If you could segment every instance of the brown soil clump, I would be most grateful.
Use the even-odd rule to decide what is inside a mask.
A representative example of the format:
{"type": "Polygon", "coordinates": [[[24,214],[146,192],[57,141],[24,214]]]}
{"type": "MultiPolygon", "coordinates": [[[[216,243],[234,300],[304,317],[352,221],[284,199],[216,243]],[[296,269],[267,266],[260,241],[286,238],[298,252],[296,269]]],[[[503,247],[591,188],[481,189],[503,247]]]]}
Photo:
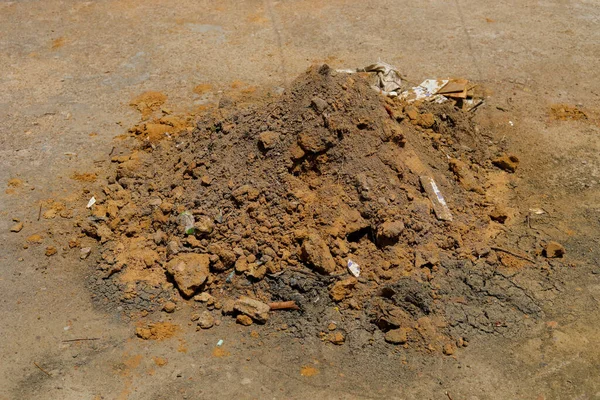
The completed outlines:
{"type": "MultiPolygon", "coordinates": [[[[202,290],[223,304],[223,313],[247,315],[257,322],[266,323],[269,312],[264,303],[294,300],[301,310],[278,312],[292,334],[300,337],[325,331],[329,323],[342,317],[335,334],[325,338],[335,344],[368,345],[371,336],[396,344],[407,344],[442,352],[446,344],[476,333],[505,332],[522,321],[524,315],[535,317],[541,310],[529,294],[497,269],[501,267],[496,251],[479,252],[490,236],[490,200],[486,198],[487,173],[498,173],[491,160],[500,155],[500,149],[488,147],[489,140],[474,127],[469,115],[447,104],[407,104],[381,97],[360,74],[340,74],[325,66],[310,68],[278,99],[241,110],[223,105],[211,115],[204,116],[193,130],[182,130],[177,136],[160,134],[162,140],[138,143],[130,154],[112,157],[113,167],[93,208],[102,207],[103,215],[84,222],[83,231],[101,242],[99,286],[109,281],[136,285],[129,293],[139,293],[150,287],[153,294],[145,297],[148,303],[157,303],[164,288],[173,285],[185,300],[202,290]],[[432,201],[422,187],[423,177],[432,178],[449,207],[451,221],[437,220],[432,201]],[[352,276],[348,270],[351,261],[360,265],[360,276],[352,276]],[[238,298],[233,308],[225,305],[238,298]]],[[[113,297],[114,292],[103,290],[98,296],[113,297]]],[[[150,108],[161,102],[138,101],[150,108]]],[[[238,322],[245,325],[252,321],[240,316],[238,322]]]]}

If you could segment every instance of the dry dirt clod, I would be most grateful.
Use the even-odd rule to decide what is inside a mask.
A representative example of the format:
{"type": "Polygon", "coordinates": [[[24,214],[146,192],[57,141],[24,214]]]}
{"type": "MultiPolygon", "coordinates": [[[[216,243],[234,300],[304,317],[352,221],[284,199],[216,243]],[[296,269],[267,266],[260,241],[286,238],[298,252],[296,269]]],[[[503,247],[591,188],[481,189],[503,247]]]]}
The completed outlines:
{"type": "Polygon", "coordinates": [[[503,206],[497,205],[491,210],[491,211],[489,215],[491,220],[492,220],[499,223],[504,224],[508,217],[508,214],[506,210],[503,206]]]}
{"type": "Polygon", "coordinates": [[[167,313],[173,313],[176,309],[176,304],[173,302],[169,302],[171,301],[167,302],[163,305],[163,311],[165,311],[167,313]]]}
{"type": "Polygon", "coordinates": [[[449,343],[446,343],[443,348],[443,352],[444,354],[449,356],[454,354],[455,352],[455,347],[453,344],[449,343]]]}
{"type": "Polygon", "coordinates": [[[334,272],[336,267],[336,263],[332,256],[329,248],[326,243],[319,234],[313,232],[308,235],[302,244],[302,258],[318,272],[324,274],[330,274],[334,272]]]}
{"type": "Polygon", "coordinates": [[[548,258],[562,258],[566,252],[565,248],[559,243],[555,241],[551,241],[545,246],[544,251],[544,255],[548,258]]]}
{"type": "Polygon", "coordinates": [[[243,314],[248,316],[258,323],[264,323],[268,320],[269,316],[270,307],[266,304],[257,300],[244,296],[242,296],[235,302],[234,307],[235,311],[243,314]]]}
{"type": "Polygon", "coordinates": [[[264,131],[266,132],[262,132],[259,136],[259,143],[262,149],[265,150],[269,150],[276,146],[279,140],[279,133],[271,131],[264,131]]]}
{"type": "Polygon", "coordinates": [[[214,302],[214,297],[207,292],[203,292],[198,294],[193,297],[194,301],[201,302],[205,303],[214,302]]]}
{"type": "Polygon", "coordinates": [[[345,341],[345,337],[342,332],[336,331],[338,332],[333,332],[328,335],[328,340],[332,343],[336,345],[342,345],[345,341]]]}
{"type": "Polygon", "coordinates": [[[202,287],[208,278],[209,274],[209,268],[210,260],[208,255],[204,254],[187,253],[178,255],[168,262],[166,266],[167,272],[172,275],[178,288],[186,297],[190,297],[198,290],[202,287]]]}
{"type": "Polygon", "coordinates": [[[46,248],[45,255],[48,256],[52,256],[56,254],[57,253],[57,249],[53,246],[49,246],[46,248]]]}
{"type": "Polygon", "coordinates": [[[333,301],[339,302],[351,295],[353,289],[359,281],[353,277],[349,277],[345,279],[337,282],[336,282],[330,290],[330,295],[333,301]]]}
{"type": "Polygon", "coordinates": [[[246,326],[248,326],[252,324],[253,322],[252,318],[251,318],[248,316],[243,314],[239,314],[236,318],[236,322],[239,324],[246,326]]]}
{"type": "Polygon", "coordinates": [[[13,225],[10,229],[11,232],[15,232],[16,233],[21,231],[24,225],[23,222],[18,222],[17,224],[13,225]]]}
{"type": "Polygon", "coordinates": [[[397,329],[394,329],[387,332],[386,333],[384,337],[385,341],[392,344],[403,344],[407,342],[408,338],[408,329],[406,328],[401,328],[397,329]]]}
{"type": "Polygon", "coordinates": [[[492,163],[499,168],[511,173],[515,172],[519,163],[519,158],[513,155],[504,154],[500,156],[493,159],[492,163]]]}
{"type": "Polygon", "coordinates": [[[215,319],[212,314],[208,311],[203,311],[199,316],[199,318],[197,322],[198,326],[202,329],[209,329],[213,327],[215,323],[215,319]]]}

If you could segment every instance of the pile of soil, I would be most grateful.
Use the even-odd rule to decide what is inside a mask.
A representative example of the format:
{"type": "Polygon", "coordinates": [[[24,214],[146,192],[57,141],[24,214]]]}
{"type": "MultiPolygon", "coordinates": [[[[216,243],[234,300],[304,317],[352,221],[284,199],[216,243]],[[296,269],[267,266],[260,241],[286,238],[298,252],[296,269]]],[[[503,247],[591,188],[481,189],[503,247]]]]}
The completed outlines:
{"type": "MultiPolygon", "coordinates": [[[[503,228],[507,215],[498,198],[487,195],[493,189],[487,175],[514,171],[519,159],[505,155],[471,119],[472,115],[454,108],[452,104],[405,104],[397,99],[385,98],[371,88],[367,75],[338,73],[325,66],[309,68],[281,97],[242,109],[223,98],[216,112],[204,116],[193,129],[146,137],[140,129],[131,130],[137,144],[116,152],[108,176],[97,179],[103,185],[89,218],[80,225],[84,233],[99,240],[100,248],[91,282],[97,300],[129,309],[159,309],[165,301],[202,301],[228,315],[242,310],[231,302],[243,296],[263,302],[294,301],[301,309],[278,312],[277,316],[295,336],[318,335],[339,345],[348,340],[362,347],[374,339],[451,353],[475,334],[508,332],[526,317],[535,317],[541,312],[534,298],[512,278],[533,264],[536,255],[518,255],[490,245],[503,228]],[[433,178],[452,212],[452,221],[439,221],[420,179],[425,176],[433,178]],[[351,261],[361,268],[357,278],[347,269],[351,261]]],[[[264,323],[268,315],[253,320],[264,323]]]]}

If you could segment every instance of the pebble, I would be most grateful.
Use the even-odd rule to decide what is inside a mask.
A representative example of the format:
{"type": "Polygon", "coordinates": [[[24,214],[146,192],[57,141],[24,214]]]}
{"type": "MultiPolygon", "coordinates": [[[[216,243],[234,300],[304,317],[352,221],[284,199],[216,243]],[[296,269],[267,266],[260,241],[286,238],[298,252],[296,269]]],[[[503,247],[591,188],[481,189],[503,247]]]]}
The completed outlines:
{"type": "Polygon", "coordinates": [[[48,246],[46,249],[45,254],[47,256],[52,256],[56,254],[57,253],[57,249],[56,248],[52,246],[48,246]]]}
{"type": "Polygon", "coordinates": [[[24,225],[23,222],[18,222],[17,224],[13,225],[10,229],[11,232],[15,232],[16,233],[21,231],[24,225]]]}
{"type": "Polygon", "coordinates": [[[544,250],[545,256],[548,258],[562,258],[565,253],[566,252],[564,247],[559,243],[554,241],[550,241],[546,246],[544,250]]]}
{"type": "Polygon", "coordinates": [[[90,255],[91,251],[91,247],[85,247],[80,250],[80,257],[81,259],[85,259],[90,255]]]}
{"type": "Polygon", "coordinates": [[[384,338],[386,342],[393,344],[403,344],[407,342],[408,330],[405,328],[401,328],[397,329],[391,330],[386,333],[384,338]]]}
{"type": "Polygon", "coordinates": [[[236,321],[237,323],[242,325],[247,326],[251,325],[253,322],[252,318],[249,317],[249,316],[242,314],[241,314],[236,317],[236,321]]]}
{"type": "Polygon", "coordinates": [[[166,302],[163,306],[163,311],[167,312],[168,313],[172,313],[174,312],[176,308],[176,304],[174,302],[168,301],[170,302],[166,302]]]}
{"type": "Polygon", "coordinates": [[[203,329],[208,329],[212,328],[215,322],[215,320],[213,316],[210,312],[206,311],[202,313],[201,313],[198,320],[198,326],[203,329]]]}

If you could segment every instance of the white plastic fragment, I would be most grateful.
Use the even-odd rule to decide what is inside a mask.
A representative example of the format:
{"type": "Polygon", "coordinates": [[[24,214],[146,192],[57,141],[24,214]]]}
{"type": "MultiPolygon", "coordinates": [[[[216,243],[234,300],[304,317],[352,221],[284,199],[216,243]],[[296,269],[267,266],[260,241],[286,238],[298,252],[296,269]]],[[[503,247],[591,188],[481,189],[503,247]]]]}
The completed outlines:
{"type": "Polygon", "coordinates": [[[217,342],[217,346],[219,347],[223,345],[224,341],[225,340],[221,339],[217,342]]]}
{"type": "Polygon", "coordinates": [[[195,219],[193,215],[189,212],[188,211],[184,211],[179,215],[180,223],[184,228],[184,232],[187,234],[193,234],[195,230],[195,219]]]}
{"type": "Polygon", "coordinates": [[[357,263],[350,259],[348,259],[347,266],[347,267],[349,271],[354,277],[358,278],[360,274],[360,267],[357,263]]]}
{"type": "Polygon", "coordinates": [[[432,203],[433,209],[438,220],[447,221],[452,221],[452,217],[451,212],[443,196],[433,178],[426,176],[420,176],[420,182],[425,192],[432,203]]]}
{"type": "Polygon", "coordinates": [[[95,196],[94,198],[93,195],[90,200],[89,200],[87,205],[86,208],[91,208],[96,202],[95,196]]]}

